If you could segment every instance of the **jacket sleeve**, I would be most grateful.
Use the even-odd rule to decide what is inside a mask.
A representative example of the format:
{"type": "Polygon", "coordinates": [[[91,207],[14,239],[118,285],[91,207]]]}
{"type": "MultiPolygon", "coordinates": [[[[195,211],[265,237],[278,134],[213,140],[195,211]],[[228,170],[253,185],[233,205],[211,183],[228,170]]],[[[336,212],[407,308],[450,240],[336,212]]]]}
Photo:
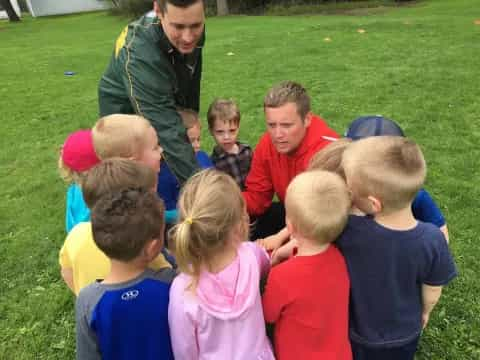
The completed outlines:
{"type": "Polygon", "coordinates": [[[123,64],[122,75],[122,80],[133,108],[135,112],[149,120],[157,132],[160,144],[164,150],[164,159],[181,184],[190,177],[198,167],[192,146],[189,142],[180,116],[176,110],[175,91],[176,81],[170,74],[170,63],[159,54],[145,51],[146,44],[136,46],[125,46],[119,54],[120,59],[123,64]]]}
{"type": "Polygon", "coordinates": [[[196,325],[192,315],[188,310],[185,302],[184,285],[178,278],[173,281],[170,291],[168,318],[173,353],[175,359],[190,360],[197,360],[199,356],[199,353],[196,334],[196,325]]]}
{"type": "Polygon", "coordinates": [[[266,138],[262,137],[253,154],[250,170],[245,182],[245,191],[242,193],[247,205],[248,214],[257,216],[264,213],[271,204],[274,193],[272,177],[268,163],[268,158],[266,146],[266,138]]]}

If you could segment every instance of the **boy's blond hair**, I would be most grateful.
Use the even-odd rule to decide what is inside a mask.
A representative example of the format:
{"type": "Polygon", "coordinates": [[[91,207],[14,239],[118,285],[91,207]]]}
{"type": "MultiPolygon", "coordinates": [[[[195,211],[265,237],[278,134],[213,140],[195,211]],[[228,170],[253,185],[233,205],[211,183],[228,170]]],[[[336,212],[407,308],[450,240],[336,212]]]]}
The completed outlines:
{"type": "Polygon", "coordinates": [[[240,113],[239,109],[237,105],[233,100],[229,99],[222,99],[216,98],[209,107],[207,114],[207,119],[209,130],[212,131],[217,120],[223,121],[223,122],[239,126],[240,122],[240,113]]]}
{"type": "Polygon", "coordinates": [[[184,126],[187,130],[195,126],[200,126],[200,120],[198,114],[198,113],[193,110],[189,109],[179,109],[177,110],[182,120],[184,126]]]}
{"type": "Polygon", "coordinates": [[[347,222],[349,211],[351,207],[351,201],[347,186],[340,176],[331,172],[316,170],[302,173],[296,176],[289,185],[286,193],[285,204],[286,216],[288,220],[299,233],[306,238],[321,244],[333,242],[340,234],[343,230],[347,222]]]}
{"type": "Polygon", "coordinates": [[[288,103],[292,103],[296,104],[298,114],[303,122],[310,111],[310,98],[305,88],[299,83],[292,81],[285,81],[273,86],[268,92],[264,99],[264,108],[278,108],[288,103]]]}
{"type": "Polygon", "coordinates": [[[149,167],[138,162],[132,160],[121,158],[112,158],[101,161],[101,163],[90,169],[80,183],[82,190],[84,201],[91,210],[98,200],[106,194],[118,192],[124,189],[133,188],[142,188],[148,190],[155,188],[157,181],[157,174],[149,167]]]}
{"type": "Polygon", "coordinates": [[[315,154],[311,159],[307,170],[319,170],[330,171],[335,173],[339,175],[345,180],[345,174],[341,165],[343,154],[345,150],[351,143],[351,139],[346,138],[342,138],[332,142],[315,154]]]}
{"type": "Polygon", "coordinates": [[[178,203],[178,209],[179,215],[178,224],[172,229],[170,233],[174,246],[174,252],[179,270],[193,277],[193,285],[197,281],[201,271],[207,267],[212,257],[222,251],[228,245],[227,241],[233,229],[245,220],[245,227],[241,227],[242,235],[246,239],[248,235],[248,224],[245,204],[239,188],[235,181],[228,174],[212,169],[206,169],[192,176],[183,187],[178,203]]]}
{"type": "Polygon", "coordinates": [[[386,213],[402,209],[409,205],[422,186],[426,176],[426,164],[420,147],[414,142],[406,138],[395,136],[376,136],[359,140],[353,143],[345,150],[342,161],[342,165],[346,176],[347,182],[355,198],[365,198],[372,195],[382,202],[382,212],[386,213]]]}
{"type": "Polygon", "coordinates": [[[93,142],[97,155],[101,160],[113,157],[118,157],[127,158],[139,156],[144,147],[144,143],[147,131],[152,125],[144,118],[137,115],[114,114],[100,118],[92,129],[93,142]]]}

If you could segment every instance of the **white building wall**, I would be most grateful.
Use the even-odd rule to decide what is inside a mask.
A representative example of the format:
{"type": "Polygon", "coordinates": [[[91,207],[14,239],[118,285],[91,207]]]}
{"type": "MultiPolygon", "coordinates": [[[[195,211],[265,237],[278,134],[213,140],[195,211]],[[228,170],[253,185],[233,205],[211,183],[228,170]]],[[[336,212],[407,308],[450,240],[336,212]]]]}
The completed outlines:
{"type": "Polygon", "coordinates": [[[110,7],[111,3],[112,2],[100,0],[27,0],[27,4],[33,16],[42,16],[74,13],[83,12],[106,9],[110,7]]]}

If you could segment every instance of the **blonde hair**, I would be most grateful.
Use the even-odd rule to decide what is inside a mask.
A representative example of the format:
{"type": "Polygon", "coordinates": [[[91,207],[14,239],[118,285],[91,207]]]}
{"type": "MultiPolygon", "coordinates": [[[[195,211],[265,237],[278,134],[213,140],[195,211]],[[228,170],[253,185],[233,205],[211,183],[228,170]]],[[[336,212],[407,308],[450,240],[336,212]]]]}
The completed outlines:
{"type": "Polygon", "coordinates": [[[200,120],[198,114],[198,113],[193,110],[189,109],[177,109],[178,112],[182,120],[184,126],[187,130],[193,127],[199,125],[200,127],[200,120]]]}
{"type": "Polygon", "coordinates": [[[264,108],[278,108],[288,103],[292,103],[296,104],[298,114],[301,118],[303,122],[306,116],[310,111],[310,98],[305,88],[299,83],[292,81],[285,81],[273,86],[268,92],[264,99],[264,108]]]}
{"type": "Polygon", "coordinates": [[[147,131],[152,125],[144,118],[137,115],[114,114],[100,118],[92,129],[92,135],[95,151],[101,160],[112,157],[120,157],[125,158],[138,156],[143,149],[147,131]]]}
{"type": "Polygon", "coordinates": [[[59,150],[59,155],[57,165],[59,174],[63,181],[67,183],[71,183],[73,182],[79,185],[84,178],[87,172],[88,171],[83,171],[81,172],[72,170],[72,169],[65,164],[62,158],[62,149],[59,150]]]}
{"type": "Polygon", "coordinates": [[[239,109],[237,105],[233,100],[229,99],[222,99],[216,98],[209,107],[207,114],[207,120],[210,132],[212,131],[217,120],[223,121],[223,122],[236,125],[238,126],[240,123],[240,113],[239,109]]]}
{"type": "Polygon", "coordinates": [[[345,180],[345,175],[343,169],[341,165],[343,154],[345,150],[351,143],[351,139],[346,138],[342,138],[332,142],[315,154],[311,159],[307,170],[321,170],[330,171],[335,173],[339,175],[345,180]]]}
{"type": "Polygon", "coordinates": [[[395,211],[403,208],[412,202],[413,198],[423,185],[426,175],[426,163],[420,148],[415,142],[406,138],[395,136],[376,136],[359,140],[353,143],[345,150],[342,161],[342,165],[345,172],[346,178],[354,197],[362,197],[375,196],[382,202],[383,212],[395,211]]]}
{"type": "Polygon", "coordinates": [[[343,230],[347,222],[349,211],[351,207],[351,200],[346,184],[340,176],[334,173],[320,170],[314,170],[302,173],[295,177],[289,185],[287,189],[285,202],[286,216],[288,220],[300,234],[309,239],[314,240],[319,243],[328,243],[334,241],[340,234],[343,230]]]}
{"type": "MultiPolygon", "coordinates": [[[[228,240],[232,230],[244,221],[246,216],[246,210],[243,198],[239,188],[235,181],[228,174],[212,169],[207,169],[197,173],[187,181],[181,193],[178,203],[179,218],[177,223],[169,233],[173,242],[173,247],[179,270],[193,277],[193,284],[195,284],[201,272],[209,263],[212,257],[222,252],[228,244],[228,240]]],[[[248,225],[242,228],[242,235],[246,239],[248,235],[248,225]]]]}
{"type": "Polygon", "coordinates": [[[84,200],[88,207],[92,209],[100,198],[106,194],[119,191],[130,188],[141,188],[147,190],[155,188],[157,181],[157,175],[154,170],[145,165],[135,161],[123,158],[111,158],[103,161],[88,171],[80,183],[84,200]]]}

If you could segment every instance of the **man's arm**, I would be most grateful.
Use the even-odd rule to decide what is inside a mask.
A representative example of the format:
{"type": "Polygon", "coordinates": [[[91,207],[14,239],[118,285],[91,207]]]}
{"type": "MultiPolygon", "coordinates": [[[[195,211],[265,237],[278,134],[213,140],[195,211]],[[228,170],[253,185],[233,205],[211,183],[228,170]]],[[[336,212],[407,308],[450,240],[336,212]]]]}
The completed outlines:
{"type": "Polygon", "coordinates": [[[245,182],[245,191],[242,193],[247,205],[248,214],[257,216],[264,213],[271,204],[274,193],[272,178],[265,149],[266,145],[266,138],[262,137],[253,154],[250,170],[245,182]]]}
{"type": "Polygon", "coordinates": [[[181,183],[187,180],[198,168],[193,149],[187,137],[185,128],[177,111],[173,90],[174,86],[173,79],[169,78],[167,64],[160,61],[156,65],[137,61],[128,63],[125,68],[124,79],[125,86],[129,91],[130,100],[135,111],[150,121],[157,133],[161,145],[164,150],[163,155],[170,169],[181,183]]]}

